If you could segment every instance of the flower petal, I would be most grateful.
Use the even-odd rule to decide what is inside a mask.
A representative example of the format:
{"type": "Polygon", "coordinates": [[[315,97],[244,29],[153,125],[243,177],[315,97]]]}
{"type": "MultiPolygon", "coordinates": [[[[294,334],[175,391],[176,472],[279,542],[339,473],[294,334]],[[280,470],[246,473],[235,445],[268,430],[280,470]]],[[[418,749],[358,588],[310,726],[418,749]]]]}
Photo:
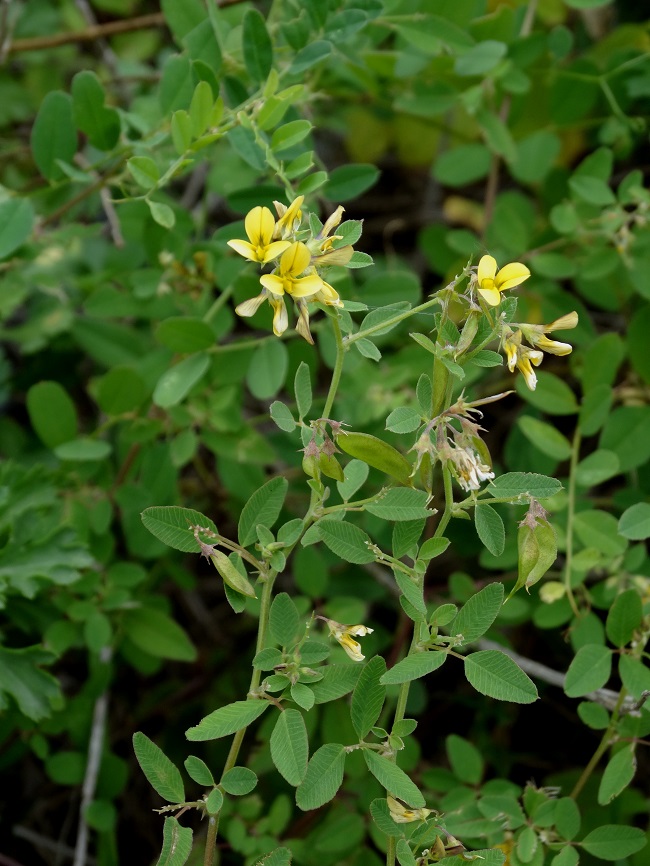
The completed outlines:
{"type": "Polygon", "coordinates": [[[278,296],[283,296],[285,289],[285,282],[282,278],[275,274],[265,274],[260,277],[260,282],[264,288],[278,296]]]}
{"type": "Polygon", "coordinates": [[[288,327],[288,316],[286,307],[283,298],[275,298],[271,296],[269,298],[269,302],[274,309],[273,324],[273,331],[276,336],[281,336],[288,327]]]}
{"type": "Polygon", "coordinates": [[[530,276],[530,271],[526,266],[518,262],[506,264],[497,274],[495,280],[496,287],[501,291],[513,288],[521,283],[530,276]]]}
{"type": "Polygon", "coordinates": [[[312,345],[315,343],[311,334],[309,322],[309,313],[307,305],[305,301],[298,301],[296,305],[297,306],[298,316],[296,326],[296,330],[306,341],[312,345]]]}
{"type": "Polygon", "coordinates": [[[245,226],[246,232],[251,242],[255,246],[266,246],[270,244],[275,226],[275,222],[272,212],[266,207],[257,206],[250,211],[245,218],[245,226]]]}
{"type": "Polygon", "coordinates": [[[301,242],[294,242],[283,254],[280,261],[280,272],[284,275],[299,276],[308,267],[311,260],[311,255],[306,245],[301,242]]]}
{"type": "Polygon", "coordinates": [[[501,298],[499,290],[495,288],[488,289],[484,289],[479,287],[478,290],[479,294],[483,297],[486,302],[492,306],[498,306],[501,300],[501,298]]]}
{"type": "Polygon", "coordinates": [[[253,245],[248,242],[243,240],[234,239],[228,241],[227,244],[240,255],[251,261],[258,261],[256,249],[253,245]]]}
{"type": "Polygon", "coordinates": [[[492,256],[486,255],[480,259],[478,266],[477,275],[479,284],[486,279],[490,279],[494,280],[497,270],[497,262],[492,256]]]}
{"type": "Polygon", "coordinates": [[[261,294],[255,297],[241,303],[235,309],[236,314],[242,317],[249,317],[254,315],[262,304],[267,298],[266,292],[262,292],[261,294]]]}
{"type": "Polygon", "coordinates": [[[290,245],[290,241],[277,241],[268,245],[264,251],[263,264],[266,264],[272,260],[278,258],[283,252],[287,250],[290,245]]]}
{"type": "Polygon", "coordinates": [[[311,297],[322,289],[323,285],[323,281],[318,275],[311,275],[303,278],[291,280],[285,289],[295,298],[302,298],[311,297]]]}
{"type": "Polygon", "coordinates": [[[578,313],[575,311],[572,312],[561,317],[547,325],[543,325],[543,331],[548,332],[557,330],[574,329],[578,324],[578,313]]]}

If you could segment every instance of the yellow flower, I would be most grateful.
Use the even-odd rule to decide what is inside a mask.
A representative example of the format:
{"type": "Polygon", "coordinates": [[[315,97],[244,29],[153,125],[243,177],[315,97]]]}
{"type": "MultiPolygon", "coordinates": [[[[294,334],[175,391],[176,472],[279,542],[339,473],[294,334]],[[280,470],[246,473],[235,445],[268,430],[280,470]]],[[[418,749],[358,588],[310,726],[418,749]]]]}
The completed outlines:
{"type": "Polygon", "coordinates": [[[406,807],[392,796],[388,795],[387,800],[389,810],[391,818],[397,823],[410,823],[419,820],[425,820],[431,814],[433,810],[422,808],[414,809],[406,807]]]}
{"type": "Polygon", "coordinates": [[[492,256],[486,255],[479,260],[477,275],[477,282],[478,292],[485,301],[492,306],[498,306],[501,300],[500,292],[513,288],[521,283],[530,276],[530,271],[526,266],[518,262],[510,263],[506,265],[497,272],[497,262],[492,256]]]}
{"type": "Polygon", "coordinates": [[[361,652],[361,647],[358,641],[354,640],[354,636],[364,636],[373,632],[373,629],[361,624],[350,626],[343,625],[333,620],[323,618],[327,623],[331,635],[341,645],[349,657],[354,661],[363,661],[365,657],[361,652]]]}
{"type": "Polygon", "coordinates": [[[301,242],[295,242],[289,246],[281,256],[278,267],[274,273],[261,276],[260,281],[264,288],[276,295],[281,297],[285,292],[295,298],[304,298],[311,297],[321,290],[323,286],[323,281],[316,273],[302,276],[310,265],[311,261],[311,255],[306,245],[301,242]]]}
{"type": "Polygon", "coordinates": [[[574,311],[546,325],[529,325],[521,326],[523,332],[529,343],[545,352],[559,356],[569,355],[572,350],[571,344],[549,339],[545,335],[553,331],[560,330],[566,330],[575,328],[578,323],[578,313],[574,311]]]}
{"type": "Polygon", "coordinates": [[[304,200],[304,196],[298,196],[288,207],[277,201],[273,202],[279,218],[275,226],[275,236],[286,238],[294,233],[299,227],[302,218],[302,214],[300,208],[304,200]]]}
{"type": "Polygon", "coordinates": [[[228,241],[228,245],[238,253],[248,260],[266,264],[281,255],[291,244],[287,241],[273,241],[276,224],[271,211],[265,207],[258,206],[249,211],[245,218],[245,228],[249,241],[235,239],[228,241]]]}
{"type": "Polygon", "coordinates": [[[516,366],[524,377],[527,387],[531,390],[535,390],[537,382],[537,377],[531,365],[539,366],[543,359],[543,352],[535,350],[522,345],[520,347],[516,357],[516,366]]]}

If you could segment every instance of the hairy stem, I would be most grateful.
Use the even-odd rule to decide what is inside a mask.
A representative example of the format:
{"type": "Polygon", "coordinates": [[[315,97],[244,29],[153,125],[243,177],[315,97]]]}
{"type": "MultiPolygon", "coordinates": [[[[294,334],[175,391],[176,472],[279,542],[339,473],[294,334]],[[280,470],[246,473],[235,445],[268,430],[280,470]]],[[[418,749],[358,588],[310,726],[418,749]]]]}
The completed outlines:
{"type": "Polygon", "coordinates": [[[332,408],[333,404],[339,385],[343,367],[346,349],[343,343],[343,339],[338,317],[335,313],[330,318],[336,343],[336,359],[331,381],[330,386],[323,411],[323,417],[328,418],[332,408]]]}

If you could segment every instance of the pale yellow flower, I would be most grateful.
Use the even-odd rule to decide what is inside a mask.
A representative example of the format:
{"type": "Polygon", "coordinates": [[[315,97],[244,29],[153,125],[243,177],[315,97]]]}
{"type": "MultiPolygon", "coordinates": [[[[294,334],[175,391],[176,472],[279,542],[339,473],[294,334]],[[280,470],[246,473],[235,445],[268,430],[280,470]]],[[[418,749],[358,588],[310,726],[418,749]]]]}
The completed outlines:
{"type": "Polygon", "coordinates": [[[409,823],[420,820],[426,820],[433,810],[425,808],[420,808],[416,809],[407,807],[388,794],[387,801],[391,818],[397,823],[409,823]]]}
{"type": "Polygon", "coordinates": [[[509,263],[497,271],[497,262],[492,256],[486,255],[479,260],[477,272],[477,290],[483,299],[492,306],[498,306],[501,300],[501,292],[513,288],[521,283],[530,276],[530,271],[526,266],[518,262],[509,263]]]}
{"type": "Polygon", "coordinates": [[[276,224],[271,211],[265,207],[257,206],[247,213],[245,220],[245,228],[249,241],[234,239],[228,241],[228,245],[238,253],[248,260],[266,264],[281,255],[291,244],[287,241],[273,241],[276,224]]]}
{"type": "Polygon", "coordinates": [[[361,624],[349,626],[343,625],[333,620],[323,618],[327,623],[331,635],[342,646],[348,656],[354,661],[363,661],[365,657],[361,652],[361,647],[358,641],[354,640],[354,636],[364,636],[373,632],[373,629],[361,624]]]}
{"type": "Polygon", "coordinates": [[[279,218],[275,226],[275,236],[285,238],[292,235],[299,227],[302,217],[301,206],[304,200],[304,196],[298,196],[288,207],[277,201],[273,202],[279,218]]]}
{"type": "Polygon", "coordinates": [[[535,347],[540,349],[545,352],[559,356],[569,355],[572,350],[571,344],[549,339],[545,335],[553,331],[573,329],[578,325],[578,313],[574,311],[546,325],[526,325],[521,327],[528,342],[535,347]]]}
{"type": "Polygon", "coordinates": [[[524,377],[527,387],[531,390],[535,390],[537,382],[537,377],[533,369],[532,365],[539,366],[543,359],[543,352],[532,349],[522,345],[518,351],[516,359],[516,366],[524,377]]]}

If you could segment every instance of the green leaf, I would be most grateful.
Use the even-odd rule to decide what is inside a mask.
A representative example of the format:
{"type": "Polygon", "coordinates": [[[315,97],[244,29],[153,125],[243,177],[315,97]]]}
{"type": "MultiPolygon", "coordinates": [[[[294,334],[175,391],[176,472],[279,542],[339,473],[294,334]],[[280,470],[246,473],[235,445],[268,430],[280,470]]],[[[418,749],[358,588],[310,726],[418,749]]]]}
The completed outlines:
{"type": "Polygon", "coordinates": [[[29,388],[26,398],[27,408],[31,424],[39,438],[47,447],[52,449],[59,445],[71,440],[77,436],[77,418],[75,404],[64,389],[58,382],[50,381],[42,381],[29,388]]]}
{"type": "Polygon", "coordinates": [[[592,205],[603,207],[616,203],[616,198],[607,183],[599,178],[591,176],[577,176],[574,174],[569,180],[569,186],[572,192],[580,199],[592,205]]]}
{"type": "Polygon", "coordinates": [[[220,812],[223,805],[224,799],[222,791],[218,788],[214,788],[210,793],[205,801],[206,812],[210,815],[215,815],[220,812]]]}
{"type": "Polygon", "coordinates": [[[299,808],[304,811],[316,809],[333,799],[343,780],[346,753],[344,746],[334,743],[329,743],[320,747],[312,756],[308,764],[306,774],[296,792],[296,802],[299,808]]]}
{"type": "Polygon", "coordinates": [[[534,684],[512,659],[504,653],[494,650],[486,650],[473,653],[465,657],[464,663],[466,678],[473,687],[482,694],[500,700],[524,704],[533,703],[538,697],[537,689],[534,684]]]}
{"type": "Polygon", "coordinates": [[[259,717],[270,705],[266,700],[251,700],[233,702],[218,709],[202,719],[197,726],[189,728],[186,733],[187,739],[191,741],[203,741],[217,739],[233,734],[249,725],[259,717]]]}
{"type": "Polygon", "coordinates": [[[242,45],[244,60],[248,74],[254,82],[262,82],[269,76],[273,63],[273,44],[269,35],[263,16],[255,9],[249,9],[244,16],[242,34],[242,45]]]}
{"type": "Polygon", "coordinates": [[[419,652],[408,656],[388,670],[381,678],[380,682],[385,685],[399,684],[421,678],[441,667],[447,658],[447,653],[440,651],[419,652]]]}
{"type": "Polygon", "coordinates": [[[308,120],[301,119],[292,121],[281,126],[275,130],[271,138],[270,147],[275,152],[281,152],[290,149],[302,141],[310,132],[313,126],[308,120]]]}
{"type": "Polygon", "coordinates": [[[295,709],[289,708],[280,713],[270,738],[270,747],[272,760],[278,771],[288,783],[296,787],[302,783],[305,777],[307,770],[309,748],[307,731],[302,713],[295,709]]]}
{"type": "Polygon", "coordinates": [[[650,504],[644,502],[640,502],[633,505],[624,512],[619,521],[618,526],[618,531],[623,537],[633,540],[643,540],[650,537],[650,504]]]}
{"type": "Polygon", "coordinates": [[[77,135],[73,119],[72,100],[69,95],[60,91],[51,91],[43,98],[31,131],[31,149],[38,169],[47,180],[54,181],[64,177],[64,173],[57,161],[71,163],[77,149],[77,135]]]}
{"type": "Polygon", "coordinates": [[[554,374],[542,370],[537,372],[537,386],[534,391],[530,391],[525,384],[523,377],[519,377],[516,383],[517,393],[527,402],[539,409],[551,415],[565,415],[578,413],[579,409],[575,395],[567,383],[554,374]]]}
{"type": "Polygon", "coordinates": [[[0,706],[4,710],[6,706],[5,695],[10,695],[16,703],[21,713],[36,722],[51,716],[53,703],[62,699],[58,680],[46,671],[41,670],[40,665],[49,664],[55,661],[55,656],[40,646],[31,646],[18,649],[0,647],[0,706]]]}
{"type": "Polygon", "coordinates": [[[10,198],[0,202],[0,259],[7,258],[27,240],[31,233],[34,221],[34,211],[30,199],[10,198]]]}
{"type": "Polygon", "coordinates": [[[316,524],[320,537],[329,549],[342,559],[355,564],[362,564],[373,562],[375,558],[374,554],[369,550],[370,538],[366,533],[354,524],[327,519],[322,519],[316,524]]]}
{"type": "Polygon", "coordinates": [[[611,650],[603,646],[595,644],[586,644],[580,648],[571,663],[567,672],[564,688],[565,693],[570,697],[580,697],[604,686],[611,674],[612,658],[611,650]]]}
{"type": "Polygon", "coordinates": [[[185,760],[184,764],[186,771],[192,780],[198,784],[206,787],[216,785],[211,771],[204,761],[197,757],[191,755],[185,760]]]}
{"type": "Polygon", "coordinates": [[[613,477],[619,473],[620,467],[620,462],[618,457],[614,452],[604,449],[600,449],[593,452],[581,461],[576,468],[576,481],[579,486],[586,488],[595,486],[613,477]]]}
{"type": "Polygon", "coordinates": [[[509,472],[503,475],[493,481],[487,488],[488,492],[496,498],[515,498],[520,497],[524,502],[530,497],[537,499],[548,498],[556,494],[562,489],[562,485],[557,479],[534,473],[509,472]]]}
{"type": "Polygon", "coordinates": [[[290,433],[294,431],[297,425],[295,420],[288,406],[280,401],[274,401],[271,405],[269,410],[271,418],[280,429],[286,432],[290,433]]]}
{"type": "Polygon", "coordinates": [[[225,773],[221,780],[221,785],[227,793],[236,796],[244,796],[254,790],[258,782],[258,777],[250,768],[236,766],[232,768],[225,773]]]}
{"type": "Polygon", "coordinates": [[[455,63],[454,71],[461,76],[473,76],[484,75],[495,67],[504,57],[507,51],[507,46],[502,42],[491,40],[486,40],[477,44],[458,56],[455,63]]]}
{"type": "Polygon", "coordinates": [[[348,164],[336,168],[330,172],[328,181],[324,188],[323,193],[328,199],[336,203],[356,198],[375,184],[379,178],[380,172],[376,166],[369,164],[348,164]]]}
{"type": "Polygon", "coordinates": [[[155,335],[158,342],[177,353],[189,354],[212,348],[215,343],[215,334],[211,327],[200,318],[185,316],[177,316],[164,319],[156,329],[155,335]]]}
{"type": "MultiPolygon", "coordinates": [[[[426,618],[427,608],[424,599],[423,587],[420,582],[414,581],[411,577],[394,569],[394,576],[397,584],[403,596],[406,600],[415,610],[419,614],[421,619],[426,618]]],[[[396,524],[396,528],[402,526],[411,524],[396,524]]]]}
{"type": "Polygon", "coordinates": [[[295,639],[300,623],[300,616],[297,608],[290,596],[285,592],[277,594],[271,605],[269,623],[269,628],[274,641],[281,646],[288,646],[295,639]]]}
{"type": "Polygon", "coordinates": [[[376,723],[381,713],[386,691],[381,682],[382,677],[386,670],[385,660],[379,656],[375,656],[364,665],[353,693],[350,712],[353,726],[360,739],[364,738],[376,723]]]}
{"type": "Polygon", "coordinates": [[[614,395],[611,385],[604,383],[596,385],[585,393],[580,409],[579,420],[581,430],[584,435],[589,436],[593,435],[599,431],[606,421],[610,413],[614,395]]]}
{"type": "Polygon", "coordinates": [[[580,811],[575,801],[569,797],[564,797],[557,800],[555,806],[555,825],[558,832],[564,839],[570,840],[574,838],[580,830],[581,822],[581,818],[580,811]]]}
{"type": "Polygon", "coordinates": [[[464,643],[470,643],[476,640],[486,632],[495,620],[503,604],[504,588],[501,583],[493,583],[486,586],[467,601],[449,627],[450,634],[463,635],[464,643]]]}
{"type": "Polygon", "coordinates": [[[166,817],[163,828],[163,845],[157,866],[184,866],[191,853],[193,833],[191,828],[182,827],[174,817],[166,817]]]}
{"type": "Polygon", "coordinates": [[[425,507],[430,496],[424,491],[402,488],[391,488],[379,499],[365,506],[365,510],[379,518],[392,521],[411,521],[423,518],[426,519],[435,512],[425,507]]]}
{"type": "Polygon", "coordinates": [[[282,509],[288,486],[287,480],[283,477],[277,477],[270,480],[251,495],[241,513],[238,526],[238,538],[241,545],[246,547],[257,540],[256,526],[260,525],[269,528],[275,523],[282,509]]]}
{"type": "Polygon", "coordinates": [[[633,658],[628,655],[622,655],[619,659],[619,673],[623,684],[630,694],[637,699],[641,697],[643,691],[650,691],[650,670],[647,665],[638,659],[633,658]]]}
{"type": "Polygon", "coordinates": [[[73,110],[74,120],[79,130],[86,134],[91,144],[100,150],[106,151],[114,148],[118,141],[121,129],[120,117],[117,111],[104,105],[105,95],[102,85],[93,71],[85,70],[73,76],[71,90],[73,101],[73,110]]]}
{"type": "Polygon", "coordinates": [[[191,662],[197,658],[197,651],[187,634],[177,623],[166,614],[154,608],[140,607],[126,610],[123,615],[122,624],[125,633],[138,648],[157,658],[191,662]]]}
{"type": "Polygon", "coordinates": [[[294,385],[295,397],[300,420],[309,414],[312,403],[312,397],[311,376],[309,367],[305,362],[301,362],[297,369],[294,381],[294,385]]]}
{"type": "Polygon", "coordinates": [[[572,450],[571,442],[552,425],[530,416],[521,416],[518,420],[518,424],[527,439],[543,453],[556,460],[564,460],[570,457],[572,450]]]}
{"type": "Polygon", "coordinates": [[[407,407],[399,407],[390,413],[386,421],[386,429],[396,433],[403,434],[413,432],[422,424],[422,418],[420,413],[407,407]]]}
{"type": "Polygon", "coordinates": [[[148,781],[161,797],[171,803],[182,803],[185,799],[185,792],[180,771],[155,743],[153,743],[143,732],[136,732],[133,736],[133,747],[139,764],[148,781]]]}
{"type": "Polygon", "coordinates": [[[481,780],[484,767],[484,762],[481,754],[477,748],[467,740],[457,735],[453,734],[447,737],[445,742],[447,754],[454,774],[459,780],[470,785],[477,785],[481,780]]]}
{"type": "Polygon", "coordinates": [[[147,387],[141,376],[128,366],[117,366],[98,380],[96,396],[97,402],[103,412],[109,415],[116,416],[136,410],[143,402],[147,395],[147,387]]]}
{"type": "Polygon", "coordinates": [[[214,106],[214,96],[210,84],[206,81],[200,81],[195,88],[190,105],[189,112],[189,116],[193,138],[197,138],[203,134],[210,124],[212,113],[214,106]]]}
{"type": "Polygon", "coordinates": [[[111,445],[106,441],[92,439],[88,437],[82,437],[63,443],[55,448],[54,452],[59,459],[77,462],[93,461],[98,460],[105,460],[112,450],[111,445]]]}
{"type": "Polygon", "coordinates": [[[490,150],[483,144],[472,143],[464,145],[457,146],[443,152],[434,163],[433,170],[433,177],[440,182],[451,187],[462,187],[468,184],[479,180],[486,176],[489,170],[492,157],[490,150]]]}
{"type": "Polygon", "coordinates": [[[156,164],[152,158],[145,156],[137,156],[130,158],[127,162],[127,168],[129,172],[138,185],[148,190],[154,187],[160,178],[160,173],[156,164]]]}
{"type": "Polygon", "coordinates": [[[614,410],[608,418],[601,435],[599,444],[601,448],[610,450],[618,456],[620,465],[620,471],[625,472],[643,465],[650,457],[650,438],[647,434],[650,422],[650,407],[644,406],[625,406],[614,410]]]}
{"type": "Polygon", "coordinates": [[[347,694],[353,690],[360,675],[362,669],[360,665],[356,664],[345,663],[329,665],[323,669],[323,678],[312,686],[316,704],[324,703],[335,700],[347,694]]]}
{"type": "Polygon", "coordinates": [[[166,204],[146,199],[146,202],[149,208],[152,217],[156,223],[167,229],[173,228],[175,224],[175,214],[171,207],[166,204]]]}
{"type": "Polygon", "coordinates": [[[427,561],[429,561],[445,552],[450,543],[449,539],[442,537],[433,537],[424,542],[418,553],[418,558],[427,561]]]}
{"type": "Polygon", "coordinates": [[[647,843],[646,834],[641,829],[623,825],[605,825],[597,828],[589,833],[579,844],[587,853],[602,860],[619,861],[641,850],[647,843]]]}
{"type": "Polygon", "coordinates": [[[381,832],[388,836],[398,837],[403,835],[402,829],[392,820],[386,798],[379,798],[372,801],[370,805],[370,812],[374,822],[381,832]]]}
{"type": "Polygon", "coordinates": [[[257,861],[256,866],[291,866],[292,860],[292,852],[286,848],[282,847],[276,849],[268,855],[264,856],[261,860],[257,861]]]}
{"type": "Polygon", "coordinates": [[[172,548],[186,552],[200,553],[201,549],[190,526],[198,526],[209,529],[214,536],[199,533],[199,537],[209,543],[213,543],[218,532],[214,522],[198,511],[172,506],[156,506],[145,509],[142,513],[141,517],[143,524],[155,537],[172,548]]]}
{"type": "Polygon", "coordinates": [[[323,40],[312,42],[296,54],[290,67],[288,73],[293,76],[300,75],[326,58],[332,51],[333,46],[330,42],[323,40]]]}
{"type": "Polygon", "coordinates": [[[192,122],[187,111],[180,109],[173,113],[171,121],[171,132],[173,145],[178,155],[181,156],[189,150],[192,139],[192,122]]]}
{"type": "Polygon", "coordinates": [[[409,844],[405,839],[398,839],[396,847],[396,853],[397,859],[401,866],[417,866],[417,862],[409,844]]]}
{"type": "Polygon", "coordinates": [[[566,846],[551,860],[551,866],[578,866],[579,862],[579,852],[574,848],[566,846]]]}
{"type": "Polygon", "coordinates": [[[373,775],[386,790],[394,796],[413,808],[422,808],[427,804],[417,785],[400,768],[387,757],[381,756],[374,751],[364,749],[363,754],[368,768],[373,775]]]}
{"type": "Polygon", "coordinates": [[[622,554],[627,547],[627,542],[618,533],[618,525],[614,516],[605,511],[593,509],[579,512],[574,519],[574,528],[576,534],[585,547],[592,547],[608,556],[616,556],[622,554]]]}
{"type": "Polygon", "coordinates": [[[475,511],[475,524],[477,533],[480,539],[487,549],[495,556],[500,556],[504,549],[505,543],[505,530],[503,522],[500,516],[493,507],[487,504],[476,504],[475,511]]]}
{"type": "Polygon", "coordinates": [[[341,498],[345,501],[349,501],[365,482],[369,473],[369,466],[361,460],[354,459],[349,461],[344,470],[344,482],[337,482],[337,488],[341,498]]]}
{"type": "Polygon", "coordinates": [[[252,355],[246,377],[247,384],[252,394],[260,400],[264,400],[276,395],[285,383],[288,367],[288,354],[285,344],[275,339],[261,343],[252,355]]]}
{"type": "Polygon", "coordinates": [[[625,746],[610,759],[604,771],[600,784],[598,794],[598,803],[602,806],[606,805],[613,801],[633,780],[636,770],[635,744],[630,744],[625,746]]]}
{"type": "Polygon", "coordinates": [[[635,631],[640,628],[643,620],[643,607],[639,592],[635,589],[628,589],[616,597],[608,613],[606,623],[606,634],[611,643],[620,648],[626,646],[632,639],[635,631]]]}
{"type": "Polygon", "coordinates": [[[387,443],[371,435],[357,432],[342,432],[336,438],[336,444],[342,451],[395,478],[403,484],[410,485],[412,467],[408,460],[399,452],[387,443]]]}
{"type": "Polygon", "coordinates": [[[182,41],[192,61],[199,61],[205,65],[211,73],[218,73],[222,63],[222,53],[212,21],[208,18],[204,20],[185,35],[182,41]]]}
{"type": "Polygon", "coordinates": [[[210,366],[210,357],[206,354],[196,354],[184,359],[174,366],[164,372],[157,382],[153,395],[153,403],[163,409],[171,408],[181,402],[198,382],[204,377],[210,366]]]}

